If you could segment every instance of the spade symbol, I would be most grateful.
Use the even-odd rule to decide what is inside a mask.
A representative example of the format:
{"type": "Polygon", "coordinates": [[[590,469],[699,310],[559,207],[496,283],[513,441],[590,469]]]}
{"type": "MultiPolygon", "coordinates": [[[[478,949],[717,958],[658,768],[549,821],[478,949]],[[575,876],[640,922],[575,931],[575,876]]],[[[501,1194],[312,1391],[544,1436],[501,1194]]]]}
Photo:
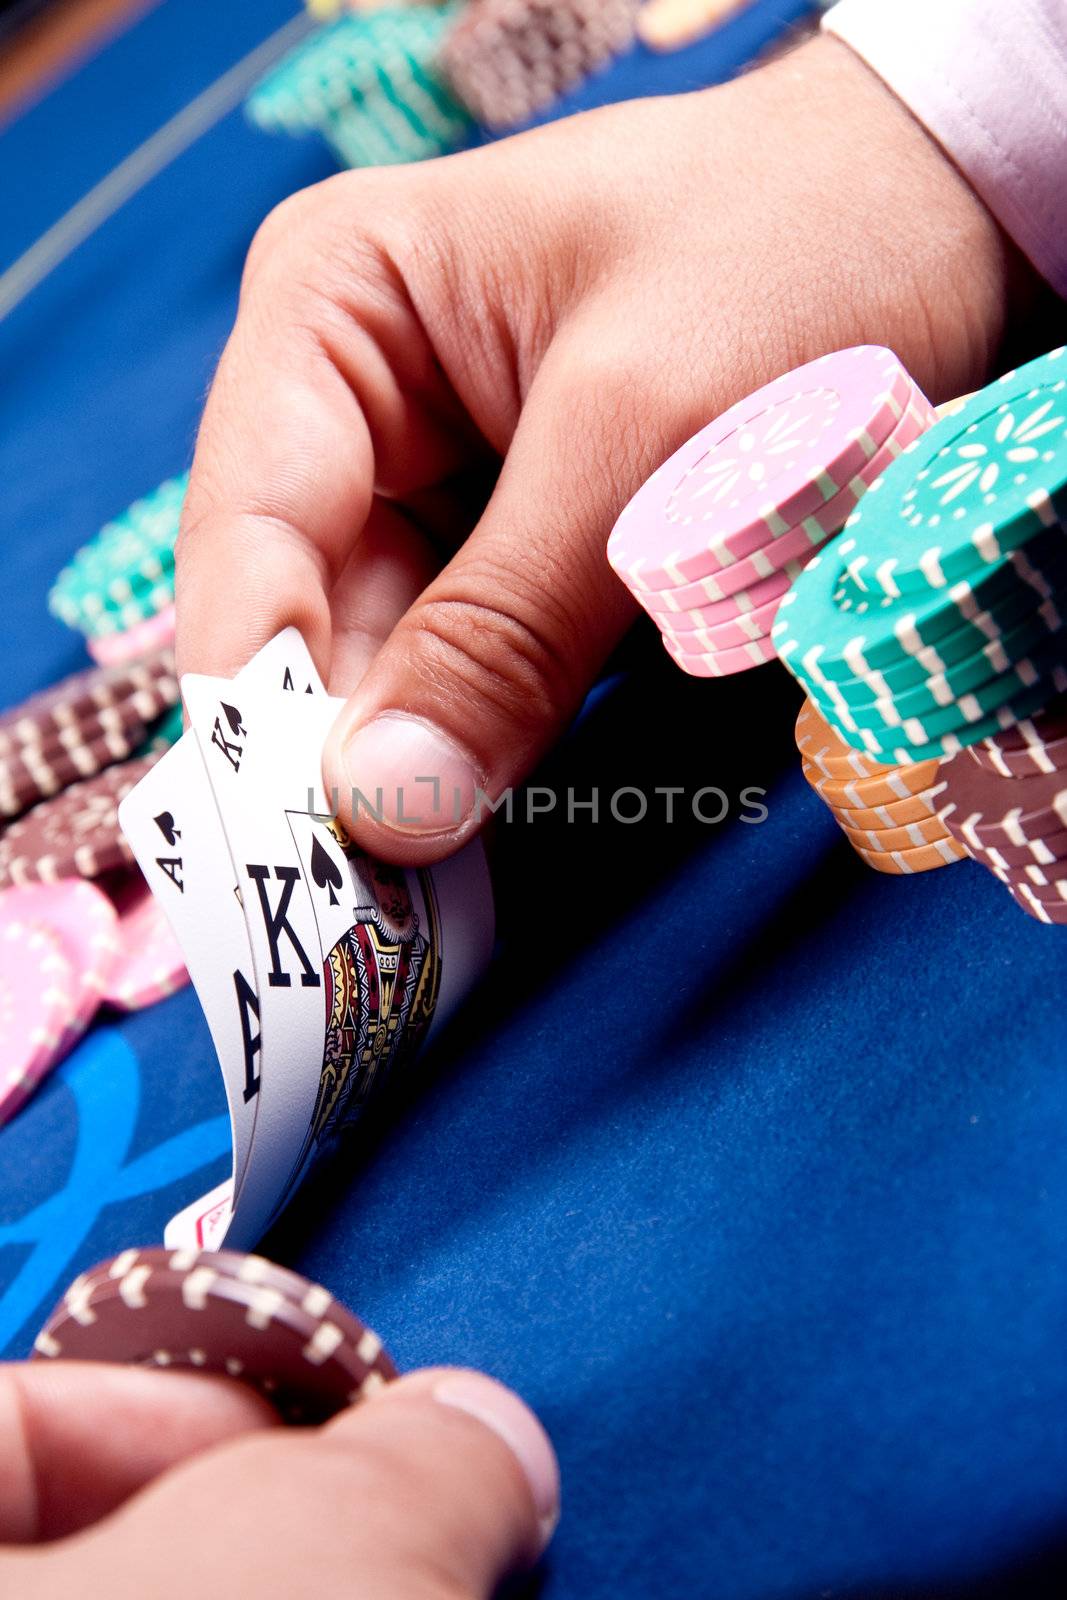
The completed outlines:
{"type": "Polygon", "coordinates": [[[329,888],[330,904],[336,906],[339,902],[335,890],[339,890],[343,883],[342,873],[316,835],[313,841],[311,855],[311,874],[314,882],[320,888],[329,888]]]}
{"type": "Polygon", "coordinates": [[[176,826],[173,814],[169,811],[163,811],[153,819],[169,846],[173,847],[177,839],[181,837],[181,832],[176,826]]]}
{"type": "Polygon", "coordinates": [[[234,736],[244,735],[246,732],[239,709],[222,701],[221,709],[229,725],[231,732],[234,736]]]}

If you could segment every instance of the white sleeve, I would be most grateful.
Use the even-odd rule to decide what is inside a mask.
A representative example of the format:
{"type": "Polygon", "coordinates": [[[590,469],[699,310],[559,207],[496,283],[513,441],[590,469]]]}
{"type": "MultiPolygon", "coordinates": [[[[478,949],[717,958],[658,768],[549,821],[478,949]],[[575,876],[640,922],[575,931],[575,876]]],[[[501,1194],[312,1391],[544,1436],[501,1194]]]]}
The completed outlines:
{"type": "Polygon", "coordinates": [[[1005,230],[1058,293],[1067,298],[1067,0],[841,0],[823,19],[823,28],[846,42],[891,88],[946,151],[1005,230]]]}

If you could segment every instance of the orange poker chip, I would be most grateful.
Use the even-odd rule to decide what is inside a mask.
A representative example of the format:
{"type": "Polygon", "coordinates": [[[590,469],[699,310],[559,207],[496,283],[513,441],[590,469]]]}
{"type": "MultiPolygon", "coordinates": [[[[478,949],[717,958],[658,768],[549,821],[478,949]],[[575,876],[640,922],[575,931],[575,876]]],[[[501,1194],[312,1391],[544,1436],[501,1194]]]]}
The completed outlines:
{"type": "Polygon", "coordinates": [[[801,753],[818,772],[827,778],[845,780],[882,776],[897,769],[879,762],[848,745],[830,727],[810,700],[805,700],[798,715],[795,731],[796,744],[801,753]]]}
{"type": "Polygon", "coordinates": [[[895,827],[868,829],[856,827],[845,820],[848,814],[834,810],[835,818],[852,844],[867,851],[878,853],[890,853],[921,848],[951,838],[939,816],[931,815],[920,821],[895,827]]]}
{"type": "MultiPolygon", "coordinates": [[[[851,780],[824,777],[806,757],[801,760],[808,780],[828,805],[865,810],[897,804],[918,796],[924,796],[938,783],[939,763],[933,760],[888,770],[882,776],[856,777],[851,780]]],[[[893,819],[898,822],[913,819],[900,816],[893,819]]],[[[936,809],[931,800],[928,811],[936,809]]]]}
{"type": "Polygon", "coordinates": [[[868,865],[880,872],[892,875],[909,875],[935,869],[965,858],[966,850],[949,836],[937,842],[911,849],[883,852],[869,850],[852,843],[857,855],[868,865]]]}
{"type": "Polygon", "coordinates": [[[850,827],[857,829],[883,829],[924,821],[935,814],[931,785],[913,794],[908,793],[884,803],[876,802],[865,806],[858,803],[862,796],[855,795],[851,785],[830,785],[829,780],[823,780],[806,761],[802,761],[802,769],[806,779],[822,800],[836,812],[840,812],[850,827]]]}

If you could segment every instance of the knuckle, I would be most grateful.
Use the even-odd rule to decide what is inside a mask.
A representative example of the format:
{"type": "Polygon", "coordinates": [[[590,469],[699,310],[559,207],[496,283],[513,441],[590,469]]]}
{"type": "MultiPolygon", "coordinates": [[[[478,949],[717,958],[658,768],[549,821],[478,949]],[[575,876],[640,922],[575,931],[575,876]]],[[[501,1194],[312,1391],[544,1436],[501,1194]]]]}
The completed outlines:
{"type": "Polygon", "coordinates": [[[560,723],[571,714],[581,691],[580,676],[575,668],[576,631],[560,605],[545,592],[523,596],[517,595],[513,574],[509,574],[510,588],[497,585],[489,599],[444,592],[424,599],[411,614],[422,672],[443,692],[454,694],[457,684],[483,706],[516,722],[535,725],[560,723]]]}
{"type": "Polygon", "coordinates": [[[281,260],[289,257],[295,245],[305,237],[318,209],[314,190],[301,190],[287,197],[273,207],[258,226],[247,252],[241,287],[242,296],[267,270],[277,268],[281,260]]]}

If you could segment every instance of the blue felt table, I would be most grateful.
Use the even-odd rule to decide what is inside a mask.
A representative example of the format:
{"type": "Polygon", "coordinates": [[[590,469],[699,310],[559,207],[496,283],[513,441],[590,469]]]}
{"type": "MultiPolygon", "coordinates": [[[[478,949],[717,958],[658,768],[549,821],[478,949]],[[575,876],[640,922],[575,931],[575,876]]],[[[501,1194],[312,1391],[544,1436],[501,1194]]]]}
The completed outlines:
{"type": "MultiPolygon", "coordinates": [[[[968,864],[907,881],[862,869],[802,779],[790,739],[797,694],[777,667],[713,686],[683,679],[658,651],[634,646],[549,765],[559,785],[766,787],[769,819],[761,826],[535,824],[502,830],[499,957],[480,994],[346,1161],[307,1192],[267,1246],[346,1297],[388,1340],[400,1363],[473,1362],[515,1385],[542,1413],[562,1457],[567,1509],[542,1580],[545,1600],[929,1595],[1062,1593],[1067,1486],[1067,1081],[1063,1022],[1067,937],[1024,918],[988,875],[968,864]]],[[[4,704],[83,662],[76,640],[45,614],[46,588],[64,558],[108,516],[188,461],[202,395],[233,314],[242,257],[259,218],[284,194],[330,170],[317,144],[267,139],[232,114],[138,195],[0,325],[0,661],[4,704]]],[[[53,1298],[77,1269],[132,1242],[157,1242],[166,1216],[225,1172],[228,1145],[222,1091],[198,1005],[188,991],[140,1016],[101,1024],[0,1140],[0,1350],[22,1355],[53,1298]]],[[[233,6],[166,0],[0,136],[0,267],[10,262],[117,161],[292,13],[292,0],[233,6]]],[[[672,87],[718,77],[754,35],[686,54],[672,87]]],[[[760,6],[761,26],[799,8],[760,6]]]]}

